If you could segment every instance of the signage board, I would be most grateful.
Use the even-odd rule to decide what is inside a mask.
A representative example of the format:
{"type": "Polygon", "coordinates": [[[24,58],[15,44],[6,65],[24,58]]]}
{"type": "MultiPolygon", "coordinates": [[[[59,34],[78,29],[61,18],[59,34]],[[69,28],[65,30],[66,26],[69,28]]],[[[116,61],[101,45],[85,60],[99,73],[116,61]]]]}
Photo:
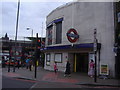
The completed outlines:
{"type": "Polygon", "coordinates": [[[97,44],[98,43],[94,42],[94,51],[97,51],[97,44]]]}
{"type": "Polygon", "coordinates": [[[107,64],[103,64],[101,65],[100,66],[100,75],[109,75],[109,71],[108,66],[107,64]]]}
{"type": "Polygon", "coordinates": [[[66,35],[67,35],[68,40],[72,43],[76,42],[78,40],[79,36],[76,30],[72,28],[70,29],[69,29],[66,35]]]}
{"type": "Polygon", "coordinates": [[[95,53],[89,53],[89,63],[91,60],[95,61],[95,58],[93,57],[95,57],[94,54],[95,53]]]}

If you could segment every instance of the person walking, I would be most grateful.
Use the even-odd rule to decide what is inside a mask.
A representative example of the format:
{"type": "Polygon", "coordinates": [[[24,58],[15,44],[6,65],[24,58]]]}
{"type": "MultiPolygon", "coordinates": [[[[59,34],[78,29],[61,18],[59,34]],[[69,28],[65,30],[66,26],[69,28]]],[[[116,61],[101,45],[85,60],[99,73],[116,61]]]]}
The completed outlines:
{"type": "Polygon", "coordinates": [[[88,75],[91,77],[95,76],[94,75],[94,70],[95,64],[93,60],[91,58],[91,60],[89,64],[89,68],[88,75]]]}
{"type": "Polygon", "coordinates": [[[57,72],[58,68],[57,67],[57,63],[55,61],[54,65],[54,69],[55,75],[57,72]]]}
{"type": "Polygon", "coordinates": [[[29,63],[29,70],[32,71],[31,66],[32,68],[32,60],[30,60],[29,63]]]}
{"type": "Polygon", "coordinates": [[[70,65],[69,61],[67,61],[65,73],[64,77],[65,75],[65,77],[68,76],[70,77],[71,72],[70,69],[70,65]]]}
{"type": "Polygon", "coordinates": [[[19,70],[20,65],[20,61],[18,59],[17,62],[17,66],[19,70]]]}
{"type": "Polygon", "coordinates": [[[29,66],[29,62],[30,60],[27,56],[26,63],[26,68],[27,70],[29,66]]]}

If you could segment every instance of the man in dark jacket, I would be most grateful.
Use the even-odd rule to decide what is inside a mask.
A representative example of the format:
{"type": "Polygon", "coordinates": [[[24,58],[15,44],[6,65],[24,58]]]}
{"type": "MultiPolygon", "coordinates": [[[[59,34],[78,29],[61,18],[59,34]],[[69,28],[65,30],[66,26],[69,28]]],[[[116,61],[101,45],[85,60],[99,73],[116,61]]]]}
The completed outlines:
{"type": "Polygon", "coordinates": [[[65,74],[64,76],[67,76],[68,74],[69,78],[71,73],[70,69],[70,65],[69,61],[67,61],[65,74]]]}

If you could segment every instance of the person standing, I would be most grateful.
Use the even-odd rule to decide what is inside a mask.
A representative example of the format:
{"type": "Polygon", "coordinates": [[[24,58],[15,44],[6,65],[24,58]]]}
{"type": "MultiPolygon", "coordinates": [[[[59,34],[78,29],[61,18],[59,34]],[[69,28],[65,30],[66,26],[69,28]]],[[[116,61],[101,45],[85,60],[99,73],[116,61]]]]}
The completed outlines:
{"type": "Polygon", "coordinates": [[[56,75],[58,69],[57,68],[57,63],[55,61],[54,66],[54,71],[56,75]]]}
{"type": "Polygon", "coordinates": [[[88,75],[91,77],[95,76],[94,75],[94,70],[95,64],[93,60],[91,58],[91,60],[89,64],[89,68],[88,75]]]}
{"type": "Polygon", "coordinates": [[[71,73],[70,68],[70,64],[68,60],[66,66],[65,75],[63,76],[69,76],[69,78],[71,73]]]}

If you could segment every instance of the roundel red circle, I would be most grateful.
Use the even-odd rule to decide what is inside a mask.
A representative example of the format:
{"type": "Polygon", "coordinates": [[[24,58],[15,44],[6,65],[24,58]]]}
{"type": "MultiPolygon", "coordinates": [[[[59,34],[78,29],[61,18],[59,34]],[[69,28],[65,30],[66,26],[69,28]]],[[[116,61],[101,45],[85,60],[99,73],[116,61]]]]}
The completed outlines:
{"type": "Polygon", "coordinates": [[[68,30],[67,35],[68,40],[73,43],[74,42],[76,42],[79,37],[79,36],[76,30],[72,28],[68,30]]]}

